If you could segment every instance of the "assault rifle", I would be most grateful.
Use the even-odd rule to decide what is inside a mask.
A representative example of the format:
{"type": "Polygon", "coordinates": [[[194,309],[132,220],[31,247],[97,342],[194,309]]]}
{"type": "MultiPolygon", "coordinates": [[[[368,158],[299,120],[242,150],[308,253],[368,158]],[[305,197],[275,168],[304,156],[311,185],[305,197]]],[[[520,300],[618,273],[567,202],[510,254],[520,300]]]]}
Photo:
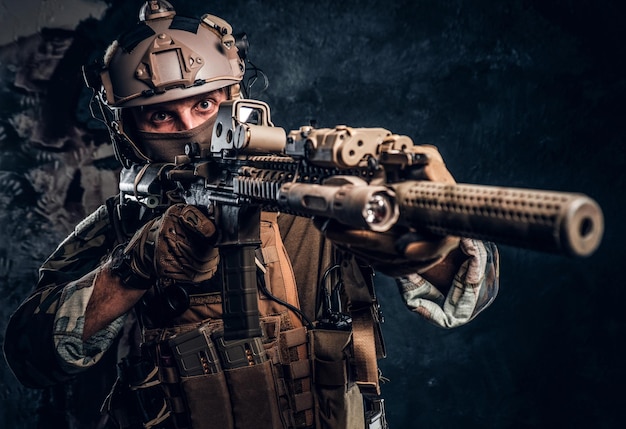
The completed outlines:
{"type": "Polygon", "coordinates": [[[155,211],[178,201],[205,207],[213,215],[219,232],[220,264],[223,286],[225,338],[230,339],[259,336],[255,250],[260,243],[259,228],[261,210],[286,212],[300,216],[332,218],[351,227],[384,232],[398,225],[438,234],[473,238],[576,257],[587,257],[597,249],[603,235],[603,214],[597,203],[584,194],[467,184],[446,184],[415,179],[416,173],[428,163],[427,155],[413,151],[414,145],[410,137],[396,135],[383,128],[353,128],[346,126],[318,129],[308,125],[287,134],[284,129],[272,125],[268,104],[254,100],[234,100],[220,105],[209,148],[191,141],[174,163],[137,166],[122,171],[120,185],[122,202],[134,200],[155,211]]]}

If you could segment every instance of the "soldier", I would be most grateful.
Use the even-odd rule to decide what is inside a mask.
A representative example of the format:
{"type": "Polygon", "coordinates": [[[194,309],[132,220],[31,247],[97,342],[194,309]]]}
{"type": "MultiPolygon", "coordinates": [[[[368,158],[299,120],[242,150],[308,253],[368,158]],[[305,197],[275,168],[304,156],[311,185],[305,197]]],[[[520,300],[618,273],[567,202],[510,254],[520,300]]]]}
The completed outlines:
{"type": "MultiPolygon", "coordinates": [[[[138,201],[127,201],[115,196],[79,224],[42,266],[36,291],[14,312],[7,330],[4,352],[16,376],[24,385],[39,388],[65,382],[95,364],[125,334],[129,343],[119,364],[119,376],[103,406],[109,424],[122,428],[345,428],[386,427],[376,359],[384,356],[372,279],[373,268],[395,278],[407,306],[436,325],[448,328],[467,323],[492,302],[498,290],[498,255],[494,244],[453,237],[425,239],[409,232],[400,236],[346,229],[328,221],[262,212],[260,230],[262,244],[257,253],[261,336],[243,340],[224,339],[216,226],[210,216],[198,207],[177,203],[164,210],[149,210],[138,201]],[[331,293],[347,312],[333,311],[322,304],[331,293]],[[327,287],[328,281],[340,278],[342,287],[327,287]]],[[[90,79],[110,132],[116,156],[125,168],[152,163],[172,162],[190,141],[208,144],[220,103],[242,97],[240,87],[245,71],[244,54],[226,21],[208,14],[199,19],[178,16],[169,2],[152,0],[142,7],[138,24],[109,45],[96,80],[90,79]]],[[[430,146],[417,148],[430,156],[423,173],[427,180],[455,183],[436,149],[430,146]]]]}

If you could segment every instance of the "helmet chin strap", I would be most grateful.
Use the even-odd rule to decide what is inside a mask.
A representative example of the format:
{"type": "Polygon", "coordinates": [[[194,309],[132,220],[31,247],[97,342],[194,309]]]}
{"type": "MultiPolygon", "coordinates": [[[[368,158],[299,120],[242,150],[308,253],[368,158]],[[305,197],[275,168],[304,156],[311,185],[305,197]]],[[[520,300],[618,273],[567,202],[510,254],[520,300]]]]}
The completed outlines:
{"type": "Polygon", "coordinates": [[[212,132],[216,117],[212,117],[203,123],[192,129],[183,131],[164,133],[140,131],[134,131],[141,150],[149,158],[151,162],[174,162],[175,156],[185,154],[185,146],[189,143],[197,143],[201,146],[210,146],[212,132]]]}

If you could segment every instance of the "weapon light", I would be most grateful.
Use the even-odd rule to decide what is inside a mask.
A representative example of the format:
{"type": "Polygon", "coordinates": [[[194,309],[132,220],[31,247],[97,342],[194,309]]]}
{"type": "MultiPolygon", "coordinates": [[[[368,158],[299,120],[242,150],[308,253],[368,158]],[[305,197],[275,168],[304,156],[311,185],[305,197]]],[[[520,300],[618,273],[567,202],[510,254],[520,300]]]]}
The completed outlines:
{"type": "Polygon", "coordinates": [[[388,230],[395,224],[399,217],[399,209],[395,201],[395,195],[393,191],[383,186],[371,186],[361,179],[347,176],[335,176],[332,183],[322,185],[302,183],[287,183],[282,185],[278,193],[278,202],[285,209],[298,214],[332,218],[352,227],[363,228],[378,232],[384,232],[388,230]]]}

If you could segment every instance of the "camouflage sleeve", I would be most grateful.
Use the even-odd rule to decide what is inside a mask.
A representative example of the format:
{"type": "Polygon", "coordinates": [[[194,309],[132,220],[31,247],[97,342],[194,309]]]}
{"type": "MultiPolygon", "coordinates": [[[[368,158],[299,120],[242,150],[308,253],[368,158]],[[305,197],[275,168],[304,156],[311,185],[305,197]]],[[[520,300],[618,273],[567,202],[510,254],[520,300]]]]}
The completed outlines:
{"type": "Polygon", "coordinates": [[[120,317],[103,329],[90,337],[87,341],[83,341],[84,315],[93,290],[94,281],[101,269],[96,269],[77,281],[71,282],[64,287],[59,300],[58,309],[54,318],[53,333],[54,346],[62,370],[69,374],[76,374],[96,364],[112,344],[124,325],[126,314],[120,317]]]}
{"type": "MultiPolygon", "coordinates": [[[[39,279],[36,289],[12,315],[7,328],[4,345],[6,359],[17,378],[28,387],[40,388],[66,381],[81,367],[78,362],[89,365],[99,358],[110,337],[114,335],[117,327],[113,326],[97,335],[87,343],[77,340],[82,337],[82,325],[85,306],[91,294],[93,280],[101,263],[105,260],[114,244],[113,232],[106,207],[102,206],[78,225],[43,264],[39,272],[39,279]]],[[[113,325],[121,323],[117,320],[113,325]]]]}
{"type": "Polygon", "coordinates": [[[463,238],[461,242],[461,250],[470,257],[464,262],[454,278],[452,286],[446,296],[417,273],[395,279],[407,307],[422,316],[431,323],[444,328],[453,328],[467,323],[493,302],[497,294],[499,286],[499,257],[497,247],[492,243],[463,238]]]}

